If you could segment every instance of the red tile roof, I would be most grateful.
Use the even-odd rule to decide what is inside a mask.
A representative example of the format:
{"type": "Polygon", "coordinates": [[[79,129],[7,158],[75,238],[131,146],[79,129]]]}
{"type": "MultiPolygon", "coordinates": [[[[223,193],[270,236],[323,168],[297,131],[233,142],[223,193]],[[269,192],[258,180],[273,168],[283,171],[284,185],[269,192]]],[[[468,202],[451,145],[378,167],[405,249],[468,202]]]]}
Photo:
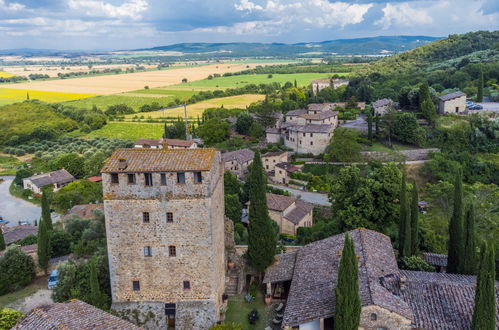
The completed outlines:
{"type": "Polygon", "coordinates": [[[94,176],[87,178],[88,181],[95,182],[100,182],[102,181],[102,177],[100,176],[94,176]]]}

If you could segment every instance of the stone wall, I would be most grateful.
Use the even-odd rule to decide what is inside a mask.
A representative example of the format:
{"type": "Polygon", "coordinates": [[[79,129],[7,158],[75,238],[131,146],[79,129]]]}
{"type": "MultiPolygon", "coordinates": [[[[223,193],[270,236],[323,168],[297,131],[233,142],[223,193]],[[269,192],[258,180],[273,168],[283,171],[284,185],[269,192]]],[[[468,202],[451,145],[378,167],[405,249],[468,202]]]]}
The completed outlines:
{"type": "Polygon", "coordinates": [[[385,309],[375,305],[366,306],[361,309],[361,317],[359,329],[370,330],[383,329],[381,328],[392,329],[412,329],[410,320],[398,314],[389,311],[385,309]]]}
{"type": "Polygon", "coordinates": [[[440,114],[455,113],[453,114],[459,113],[463,113],[466,109],[466,97],[464,94],[463,96],[450,100],[443,102],[445,101],[439,101],[439,105],[438,110],[440,114]]]}
{"type": "Polygon", "coordinates": [[[310,153],[314,155],[318,155],[324,152],[330,141],[333,134],[332,129],[330,133],[305,133],[304,137],[302,132],[293,131],[292,129],[289,129],[289,135],[287,139],[285,139],[285,146],[293,149],[296,153],[301,154],[305,154],[310,153]]]}
{"type": "Polygon", "coordinates": [[[426,149],[416,149],[396,151],[389,153],[390,152],[371,151],[361,152],[362,158],[366,160],[392,161],[411,161],[428,160],[430,152],[440,152],[439,148],[428,148],[426,149]]]}

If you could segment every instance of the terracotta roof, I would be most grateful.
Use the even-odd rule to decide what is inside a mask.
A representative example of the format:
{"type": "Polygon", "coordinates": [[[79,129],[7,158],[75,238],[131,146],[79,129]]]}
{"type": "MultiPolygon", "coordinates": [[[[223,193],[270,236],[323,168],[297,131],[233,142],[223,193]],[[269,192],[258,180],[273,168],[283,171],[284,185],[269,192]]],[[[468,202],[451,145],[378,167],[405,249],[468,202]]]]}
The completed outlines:
{"type": "Polygon", "coordinates": [[[104,173],[115,172],[144,172],[167,171],[209,171],[213,162],[216,150],[212,148],[186,149],[148,149],[130,148],[128,149],[117,149],[106,162],[101,171],[104,173]],[[124,160],[123,164],[120,162],[124,160]]]}
{"type": "Polygon", "coordinates": [[[139,140],[135,141],[134,145],[144,145],[155,146],[155,147],[160,145],[160,140],[156,139],[137,139],[139,140]]]}
{"type": "Polygon", "coordinates": [[[190,147],[196,142],[192,140],[173,139],[168,139],[162,138],[160,141],[160,143],[165,143],[170,146],[187,147],[185,148],[190,147]]]}
{"type": "Polygon", "coordinates": [[[55,330],[64,329],[68,330],[113,329],[119,330],[132,329],[141,329],[133,324],[81,301],[75,299],[64,303],[56,303],[39,307],[34,309],[27,315],[12,329],[32,330],[55,330]]]}
{"type": "Polygon", "coordinates": [[[88,204],[76,205],[74,206],[64,215],[63,220],[64,221],[73,217],[73,216],[77,216],[82,219],[91,219],[95,218],[95,214],[94,211],[97,210],[101,212],[102,214],[104,211],[102,202],[97,204],[88,204]]]}
{"type": "Polygon", "coordinates": [[[460,91],[455,92],[451,93],[439,97],[440,100],[443,101],[447,101],[464,96],[466,96],[466,94],[460,91]]]}
{"type": "Polygon", "coordinates": [[[312,103],[307,106],[308,110],[315,111],[324,111],[331,110],[332,108],[333,103],[312,103]]]}
{"type": "Polygon", "coordinates": [[[432,253],[423,253],[423,259],[427,262],[432,265],[443,267],[446,267],[447,265],[447,255],[432,253]]]}
{"type": "Polygon", "coordinates": [[[296,110],[292,110],[287,112],[286,115],[287,116],[299,116],[307,113],[307,110],[305,109],[298,109],[296,110]]]}
{"type": "Polygon", "coordinates": [[[279,156],[285,154],[287,154],[287,151],[278,151],[276,152],[268,152],[262,155],[261,157],[263,158],[268,157],[272,157],[279,156]]]}
{"type": "Polygon", "coordinates": [[[299,171],[299,168],[296,166],[292,164],[286,162],[282,162],[275,165],[277,167],[285,170],[290,173],[294,172],[299,171]]]}
{"type": "Polygon", "coordinates": [[[297,199],[295,203],[295,208],[291,210],[288,214],[285,215],[285,218],[296,225],[297,224],[308,214],[313,210],[313,204],[305,202],[299,199],[297,199]]]}
{"type": "Polygon", "coordinates": [[[372,103],[374,108],[382,107],[388,105],[393,104],[393,101],[391,99],[383,98],[385,99],[380,99],[372,103]]]}
{"type": "Polygon", "coordinates": [[[22,226],[11,227],[7,228],[10,230],[8,232],[4,233],[4,238],[6,245],[8,245],[23,239],[24,238],[31,235],[37,235],[38,229],[38,227],[29,225],[20,225],[22,226]]]}
{"type": "Polygon", "coordinates": [[[230,152],[227,152],[221,155],[224,162],[235,160],[239,163],[242,164],[253,160],[254,156],[254,152],[252,150],[248,149],[244,148],[246,149],[241,149],[230,152]]]}
{"type": "MultiPolygon", "coordinates": [[[[290,290],[284,315],[283,326],[294,326],[317,319],[330,317],[334,315],[335,305],[334,289],[336,285],[339,262],[341,256],[340,252],[343,248],[345,234],[341,234],[306,245],[298,250],[290,290]]],[[[364,229],[359,229],[348,232],[355,244],[356,253],[359,257],[359,289],[362,306],[377,305],[412,320],[412,312],[408,304],[381,285],[379,279],[388,275],[398,273],[398,268],[389,237],[373,231],[364,229]]]]}
{"type": "Polygon", "coordinates": [[[296,197],[280,195],[277,194],[267,193],[267,206],[269,210],[272,210],[281,212],[285,210],[297,200],[297,198],[296,197]]]}
{"type": "MultiPolygon", "coordinates": [[[[476,278],[475,276],[400,270],[400,276],[389,276],[381,280],[382,285],[401,298],[409,304],[414,314],[414,328],[423,329],[470,329],[475,296],[476,278]],[[405,285],[401,286],[400,278],[405,279],[405,285]]],[[[496,328],[499,328],[499,285],[496,281],[496,328]]]]}
{"type": "Polygon", "coordinates": [[[289,130],[305,133],[330,133],[333,129],[333,125],[325,124],[308,124],[306,125],[297,125],[291,126],[290,125],[289,130]]]}
{"type": "Polygon", "coordinates": [[[275,259],[273,264],[267,268],[263,282],[264,283],[280,282],[285,281],[290,281],[293,276],[293,272],[297,253],[295,252],[280,254],[275,256],[275,259]]]}
{"type": "MultiPolygon", "coordinates": [[[[34,253],[37,252],[37,244],[30,244],[32,245],[19,246],[20,250],[26,254],[34,253]]],[[[7,250],[2,250],[4,251],[0,251],[0,257],[4,255],[7,250]]]]}
{"type": "Polygon", "coordinates": [[[338,112],[336,111],[327,110],[327,111],[320,112],[316,114],[311,114],[309,113],[299,116],[308,120],[321,120],[326,119],[332,117],[334,117],[338,115],[338,112]]]}
{"type": "Polygon", "coordinates": [[[100,182],[102,181],[102,177],[100,176],[94,176],[87,178],[88,181],[95,182],[100,182]]]}
{"type": "Polygon", "coordinates": [[[71,182],[76,180],[71,174],[64,169],[51,172],[32,176],[24,180],[29,180],[38,187],[42,187],[53,184],[62,184],[71,182]]]}

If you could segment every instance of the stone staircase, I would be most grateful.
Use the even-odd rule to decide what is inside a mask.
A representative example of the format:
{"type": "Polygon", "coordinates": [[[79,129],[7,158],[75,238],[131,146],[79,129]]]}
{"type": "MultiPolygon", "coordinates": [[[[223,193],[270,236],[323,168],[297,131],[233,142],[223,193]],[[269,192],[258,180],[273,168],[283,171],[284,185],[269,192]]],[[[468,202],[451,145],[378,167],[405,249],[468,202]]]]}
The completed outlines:
{"type": "Polygon", "coordinates": [[[239,280],[239,270],[237,269],[230,269],[227,271],[226,278],[226,288],[225,292],[229,295],[234,295],[238,294],[239,280]]]}

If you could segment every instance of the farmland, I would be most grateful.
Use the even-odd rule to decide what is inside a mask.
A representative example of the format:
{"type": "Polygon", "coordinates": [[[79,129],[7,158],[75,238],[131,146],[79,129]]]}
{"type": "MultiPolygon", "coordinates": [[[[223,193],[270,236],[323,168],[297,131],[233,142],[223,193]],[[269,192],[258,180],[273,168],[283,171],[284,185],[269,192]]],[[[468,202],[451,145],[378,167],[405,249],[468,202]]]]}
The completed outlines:
{"type": "Polygon", "coordinates": [[[114,122],[110,122],[102,128],[98,130],[90,132],[87,137],[93,138],[98,137],[115,138],[131,140],[136,140],[140,138],[154,138],[158,139],[161,138],[163,131],[163,123],[132,123],[114,122]]]}
{"type": "Polygon", "coordinates": [[[0,71],[0,78],[8,78],[13,76],[15,75],[7,72],[0,71]]]}
{"type": "Polygon", "coordinates": [[[78,99],[87,98],[95,96],[90,94],[78,94],[58,92],[31,91],[29,91],[19,89],[0,88],[0,106],[16,102],[21,102],[27,99],[28,94],[30,99],[36,99],[47,102],[61,102],[78,99]]]}

